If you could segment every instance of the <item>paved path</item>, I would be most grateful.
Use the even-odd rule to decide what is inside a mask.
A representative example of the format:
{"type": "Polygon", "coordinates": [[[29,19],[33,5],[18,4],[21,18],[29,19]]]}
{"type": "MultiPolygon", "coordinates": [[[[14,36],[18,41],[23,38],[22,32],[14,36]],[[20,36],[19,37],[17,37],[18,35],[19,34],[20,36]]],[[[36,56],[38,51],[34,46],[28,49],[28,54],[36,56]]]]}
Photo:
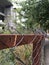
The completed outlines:
{"type": "Polygon", "coordinates": [[[45,65],[49,65],[49,43],[48,45],[49,42],[47,42],[47,45],[45,45],[45,49],[43,50],[45,50],[44,55],[45,53],[45,65]]]}

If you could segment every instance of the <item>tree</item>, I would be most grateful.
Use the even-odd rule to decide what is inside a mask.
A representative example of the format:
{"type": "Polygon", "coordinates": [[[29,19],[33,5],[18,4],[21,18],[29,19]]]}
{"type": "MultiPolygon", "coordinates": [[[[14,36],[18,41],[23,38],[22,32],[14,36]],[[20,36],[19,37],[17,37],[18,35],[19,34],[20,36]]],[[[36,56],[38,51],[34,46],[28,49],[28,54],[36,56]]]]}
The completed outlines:
{"type": "Polygon", "coordinates": [[[36,17],[35,18],[42,28],[45,30],[49,29],[49,1],[47,0],[41,0],[41,2],[39,2],[35,8],[35,10],[37,14],[35,15],[36,17]]]}
{"type": "Polygon", "coordinates": [[[25,22],[27,26],[27,28],[29,28],[33,29],[34,28],[34,24],[38,24],[39,25],[40,23],[40,27],[44,29],[45,30],[49,29],[49,1],[47,0],[38,0],[40,1],[34,0],[26,0],[25,2],[21,3],[22,7],[22,11],[26,12],[25,13],[24,15],[21,15],[25,18],[27,18],[26,22],[25,22]]]}

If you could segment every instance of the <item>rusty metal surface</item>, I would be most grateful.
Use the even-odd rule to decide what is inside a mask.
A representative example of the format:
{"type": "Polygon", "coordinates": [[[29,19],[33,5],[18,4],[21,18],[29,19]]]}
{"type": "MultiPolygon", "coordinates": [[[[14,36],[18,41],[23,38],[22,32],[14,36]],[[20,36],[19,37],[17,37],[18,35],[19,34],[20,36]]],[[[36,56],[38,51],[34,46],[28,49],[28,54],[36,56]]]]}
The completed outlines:
{"type": "Polygon", "coordinates": [[[11,47],[15,46],[16,40],[15,38],[17,37],[14,35],[0,35],[0,49],[8,48],[11,47]]]}
{"type": "Polygon", "coordinates": [[[40,62],[41,56],[41,41],[39,41],[39,42],[33,45],[33,65],[42,65],[40,64],[41,60],[40,62]]]}
{"type": "Polygon", "coordinates": [[[11,34],[9,35],[0,34],[0,49],[10,48],[10,47],[19,46],[19,45],[29,44],[29,43],[36,43],[40,38],[41,37],[41,41],[43,37],[42,35],[15,35],[15,34],[13,35],[11,34]],[[41,36],[42,36],[42,37],[41,36]],[[23,38],[23,39],[22,38],[23,38]],[[21,40],[22,39],[22,40],[21,40]]]}
{"type": "Polygon", "coordinates": [[[32,43],[33,44],[33,48],[32,61],[33,62],[32,65],[42,65],[40,63],[41,51],[41,42],[44,37],[43,35],[32,35],[34,34],[30,35],[14,35],[16,34],[12,35],[6,35],[0,34],[0,49],[4,49],[9,48],[16,46],[27,44],[32,43]]]}
{"type": "Polygon", "coordinates": [[[16,44],[20,41],[22,37],[24,37],[22,41],[19,45],[29,44],[32,43],[36,43],[40,38],[42,41],[43,37],[42,35],[17,35],[16,44]]]}

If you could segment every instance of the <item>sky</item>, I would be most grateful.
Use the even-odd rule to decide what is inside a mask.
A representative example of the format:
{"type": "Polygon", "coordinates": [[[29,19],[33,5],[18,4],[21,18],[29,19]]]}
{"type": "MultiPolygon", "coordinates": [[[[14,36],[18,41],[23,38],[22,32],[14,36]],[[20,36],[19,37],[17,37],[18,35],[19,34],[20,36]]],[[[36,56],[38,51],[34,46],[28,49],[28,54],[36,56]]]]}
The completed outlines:
{"type": "MultiPolygon", "coordinates": [[[[16,3],[13,3],[14,6],[12,7],[17,8],[23,8],[19,5],[16,5],[16,3]]],[[[14,0],[12,1],[17,1],[18,3],[23,1],[27,1],[25,0],[14,0]]]]}
{"type": "Polygon", "coordinates": [[[22,2],[23,1],[27,1],[25,0],[11,0],[13,1],[22,2]]]}
{"type": "Polygon", "coordinates": [[[19,2],[25,1],[27,0],[16,0],[19,2]]]}

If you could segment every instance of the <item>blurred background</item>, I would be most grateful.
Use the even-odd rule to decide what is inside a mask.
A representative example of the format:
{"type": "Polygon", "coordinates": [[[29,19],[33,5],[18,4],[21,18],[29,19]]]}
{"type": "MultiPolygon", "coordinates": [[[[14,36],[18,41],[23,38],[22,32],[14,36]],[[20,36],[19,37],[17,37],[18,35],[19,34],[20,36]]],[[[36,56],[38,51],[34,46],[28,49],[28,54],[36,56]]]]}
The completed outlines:
{"type": "MultiPolygon", "coordinates": [[[[46,35],[46,33],[49,33],[49,0],[0,0],[0,34],[36,34],[42,31],[42,32],[41,35],[42,33],[46,35]]],[[[33,50],[32,52],[33,47],[32,49],[33,45],[32,44],[30,45],[26,45],[18,47],[11,48],[9,49],[0,50],[0,65],[31,65],[32,63],[32,54],[33,50]]]]}

